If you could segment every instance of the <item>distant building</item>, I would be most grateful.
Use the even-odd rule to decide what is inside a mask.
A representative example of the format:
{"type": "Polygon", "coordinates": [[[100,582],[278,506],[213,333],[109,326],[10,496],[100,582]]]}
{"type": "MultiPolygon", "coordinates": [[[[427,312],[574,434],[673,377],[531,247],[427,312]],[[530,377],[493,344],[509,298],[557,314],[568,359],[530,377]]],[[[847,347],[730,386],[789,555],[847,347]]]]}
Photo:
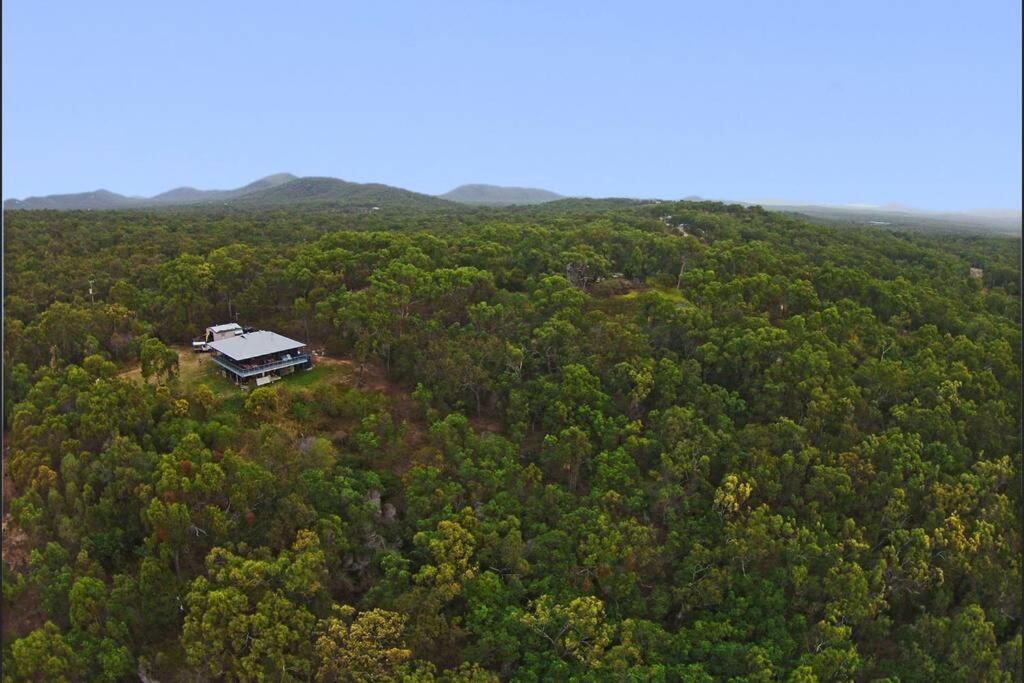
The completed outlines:
{"type": "Polygon", "coordinates": [[[194,350],[198,352],[203,351],[210,351],[209,343],[232,337],[243,333],[243,328],[237,323],[228,323],[207,327],[202,339],[193,341],[192,345],[194,350]]]}
{"type": "Polygon", "coordinates": [[[227,323],[206,328],[204,339],[207,343],[231,337],[242,334],[243,330],[241,326],[237,323],[227,323]]]}
{"type": "Polygon", "coordinates": [[[306,349],[306,344],[270,331],[259,330],[252,332],[245,332],[208,343],[209,348],[214,352],[212,361],[220,367],[225,377],[238,384],[246,384],[253,380],[258,387],[301,369],[312,369],[312,358],[306,349]]]}
{"type": "Polygon", "coordinates": [[[969,270],[969,277],[976,279],[982,279],[984,274],[983,269],[979,267],[975,267],[971,266],[969,270]]]}

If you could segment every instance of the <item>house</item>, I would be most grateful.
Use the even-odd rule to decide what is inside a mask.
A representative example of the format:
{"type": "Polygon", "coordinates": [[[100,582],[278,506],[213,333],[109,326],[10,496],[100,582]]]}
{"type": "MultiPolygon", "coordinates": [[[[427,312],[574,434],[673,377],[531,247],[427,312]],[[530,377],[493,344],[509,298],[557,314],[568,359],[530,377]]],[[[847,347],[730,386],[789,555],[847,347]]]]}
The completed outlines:
{"type": "Polygon", "coordinates": [[[971,266],[969,270],[969,277],[976,279],[982,279],[984,274],[983,268],[971,266]]]}
{"type": "Polygon", "coordinates": [[[301,369],[312,369],[312,359],[304,343],[289,338],[271,331],[259,330],[250,332],[240,331],[239,334],[210,342],[206,344],[214,354],[211,360],[220,368],[226,378],[238,384],[246,384],[253,381],[260,386],[301,369]]]}
{"type": "Polygon", "coordinates": [[[208,343],[242,334],[243,330],[241,326],[237,323],[227,323],[206,328],[204,336],[204,341],[208,343]]]}
{"type": "Polygon", "coordinates": [[[193,350],[197,352],[205,352],[210,351],[208,344],[212,342],[242,334],[244,330],[238,323],[229,323],[207,327],[205,331],[202,339],[193,341],[192,344],[193,350]]]}

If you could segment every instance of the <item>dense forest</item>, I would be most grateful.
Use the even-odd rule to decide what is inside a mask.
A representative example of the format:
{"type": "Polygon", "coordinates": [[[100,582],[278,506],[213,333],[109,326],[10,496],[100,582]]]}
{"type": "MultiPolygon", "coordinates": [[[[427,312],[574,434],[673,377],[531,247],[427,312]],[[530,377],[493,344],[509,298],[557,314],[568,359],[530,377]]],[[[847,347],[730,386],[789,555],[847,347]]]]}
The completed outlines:
{"type": "Polygon", "coordinates": [[[561,200],[537,207],[404,209],[184,210],[96,212],[13,211],[5,214],[3,677],[12,681],[228,680],[363,681],[1021,681],[1021,320],[1020,239],[819,226],[785,214],[716,203],[561,200]],[[289,335],[325,352],[315,371],[244,392],[183,367],[192,355],[175,351],[210,325],[231,320],[289,335]]]}

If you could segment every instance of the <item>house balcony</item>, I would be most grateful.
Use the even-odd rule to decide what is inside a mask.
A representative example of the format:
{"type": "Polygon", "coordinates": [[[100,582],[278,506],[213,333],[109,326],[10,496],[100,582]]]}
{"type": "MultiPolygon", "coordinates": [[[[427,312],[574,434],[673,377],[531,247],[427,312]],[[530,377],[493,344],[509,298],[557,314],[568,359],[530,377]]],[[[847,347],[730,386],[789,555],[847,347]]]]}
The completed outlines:
{"type": "Polygon", "coordinates": [[[286,358],[277,359],[263,364],[246,367],[234,362],[219,353],[212,358],[214,363],[229,371],[241,379],[247,379],[260,376],[268,372],[279,370],[290,367],[312,364],[311,356],[306,353],[295,353],[286,358]]]}

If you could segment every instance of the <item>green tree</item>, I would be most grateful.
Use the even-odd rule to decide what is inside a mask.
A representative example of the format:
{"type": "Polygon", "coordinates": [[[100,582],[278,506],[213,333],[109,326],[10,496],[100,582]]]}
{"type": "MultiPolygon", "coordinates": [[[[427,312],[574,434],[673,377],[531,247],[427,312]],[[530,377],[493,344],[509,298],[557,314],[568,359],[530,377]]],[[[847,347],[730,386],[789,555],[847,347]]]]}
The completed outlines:
{"type": "Polygon", "coordinates": [[[320,628],[323,634],[316,641],[315,650],[319,666],[316,676],[319,681],[355,681],[359,682],[399,680],[400,666],[411,657],[411,651],[405,648],[402,635],[405,627],[406,616],[397,613],[376,609],[356,615],[355,609],[346,605],[337,609],[337,614],[327,619],[320,628]]]}

